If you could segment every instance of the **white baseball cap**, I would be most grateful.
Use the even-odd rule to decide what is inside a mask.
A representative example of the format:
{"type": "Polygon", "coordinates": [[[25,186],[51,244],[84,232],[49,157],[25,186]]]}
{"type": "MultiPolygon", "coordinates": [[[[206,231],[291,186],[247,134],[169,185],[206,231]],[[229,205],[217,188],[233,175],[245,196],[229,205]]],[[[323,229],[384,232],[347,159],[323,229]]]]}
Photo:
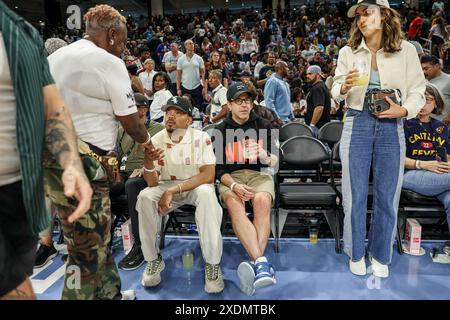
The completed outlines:
{"type": "Polygon", "coordinates": [[[358,1],[355,5],[351,6],[347,13],[347,16],[350,18],[354,18],[355,16],[356,9],[360,6],[371,6],[375,5],[381,7],[390,8],[390,6],[388,0],[358,0],[358,1]]]}

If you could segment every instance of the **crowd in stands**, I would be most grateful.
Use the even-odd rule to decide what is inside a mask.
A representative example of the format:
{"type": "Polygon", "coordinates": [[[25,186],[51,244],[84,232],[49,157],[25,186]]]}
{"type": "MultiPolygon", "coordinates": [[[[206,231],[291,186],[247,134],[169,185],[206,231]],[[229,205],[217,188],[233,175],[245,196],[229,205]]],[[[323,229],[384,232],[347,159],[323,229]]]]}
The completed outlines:
{"type": "MultiPolygon", "coordinates": [[[[209,82],[210,71],[217,70],[221,73],[220,81],[224,88],[237,81],[248,82],[255,91],[258,105],[267,106],[266,80],[275,72],[275,64],[279,61],[286,62],[286,73],[281,80],[288,85],[292,114],[286,114],[286,110],[277,110],[273,104],[268,103],[275,121],[280,118],[279,125],[297,117],[304,117],[307,112],[306,101],[309,90],[313,85],[307,78],[308,66],[319,65],[321,77],[329,90],[331,88],[339,50],[347,44],[351,22],[346,16],[346,7],[324,2],[274,12],[246,9],[234,15],[223,9],[206,13],[199,12],[194,15],[183,15],[179,14],[147,18],[142,15],[138,18],[128,17],[127,21],[128,33],[127,49],[123,55],[131,77],[134,91],[144,94],[156,104],[150,109],[152,120],[162,121],[160,110],[161,96],[153,86],[152,79],[157,72],[166,72],[170,78],[170,91],[173,95],[186,94],[190,95],[204,123],[222,120],[224,116],[216,117],[222,108],[211,108],[217,98],[212,94],[214,89],[209,82]],[[185,40],[192,43],[197,69],[185,68],[179,84],[177,84],[177,61],[186,53],[185,40]]],[[[405,37],[415,45],[419,56],[431,54],[439,58],[443,72],[449,72],[450,56],[448,48],[449,32],[446,19],[449,9],[445,7],[442,1],[436,1],[420,11],[403,6],[398,9],[402,16],[405,37]]],[[[58,37],[70,43],[83,37],[80,30],[68,30],[61,27],[53,29],[42,28],[43,38],[58,37]]],[[[329,112],[338,119],[342,118],[345,107],[343,103],[338,104],[331,100],[329,112]]],[[[164,99],[171,97],[165,92],[164,99]]]]}

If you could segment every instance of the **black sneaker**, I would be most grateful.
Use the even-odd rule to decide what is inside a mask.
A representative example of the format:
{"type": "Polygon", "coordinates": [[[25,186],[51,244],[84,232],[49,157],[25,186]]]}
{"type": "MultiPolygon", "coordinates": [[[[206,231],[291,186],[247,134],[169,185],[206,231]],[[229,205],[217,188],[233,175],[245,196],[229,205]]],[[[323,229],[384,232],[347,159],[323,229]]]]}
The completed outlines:
{"type": "Polygon", "coordinates": [[[144,258],[140,245],[134,244],[132,248],[128,254],[119,262],[118,266],[120,269],[129,271],[134,270],[140,267],[144,262],[144,258]]]}
{"type": "Polygon", "coordinates": [[[39,268],[44,266],[53,258],[58,254],[58,250],[57,252],[52,242],[51,246],[48,246],[41,244],[36,254],[35,264],[34,266],[35,268],[39,268]]]}

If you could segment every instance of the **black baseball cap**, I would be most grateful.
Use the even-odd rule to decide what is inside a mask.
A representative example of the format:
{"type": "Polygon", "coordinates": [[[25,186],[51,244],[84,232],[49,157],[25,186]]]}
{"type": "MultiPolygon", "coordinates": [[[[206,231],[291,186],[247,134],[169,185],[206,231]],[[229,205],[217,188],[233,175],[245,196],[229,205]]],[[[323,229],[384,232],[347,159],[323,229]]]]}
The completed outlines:
{"type": "Polygon", "coordinates": [[[174,96],[169,99],[164,106],[162,106],[161,110],[165,112],[169,107],[174,107],[186,113],[190,116],[192,117],[193,115],[193,108],[189,101],[185,98],[178,96],[174,96]]]}
{"type": "Polygon", "coordinates": [[[228,101],[232,101],[238,98],[239,98],[239,96],[245,93],[246,93],[252,97],[253,99],[253,94],[245,84],[241,82],[236,82],[238,83],[235,83],[228,88],[227,95],[227,99],[228,101]]]}
{"type": "Polygon", "coordinates": [[[136,104],[137,107],[148,107],[148,99],[145,95],[138,93],[134,93],[134,97],[136,104]]]}

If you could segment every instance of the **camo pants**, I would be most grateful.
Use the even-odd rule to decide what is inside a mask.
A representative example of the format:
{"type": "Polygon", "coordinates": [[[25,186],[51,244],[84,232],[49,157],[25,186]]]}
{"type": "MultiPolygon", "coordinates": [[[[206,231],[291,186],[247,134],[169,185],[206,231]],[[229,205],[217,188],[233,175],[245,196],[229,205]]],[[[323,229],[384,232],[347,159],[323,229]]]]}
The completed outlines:
{"type": "MultiPolygon", "coordinates": [[[[93,192],[90,210],[81,218],[72,224],[68,223],[67,219],[76,207],[76,202],[65,197],[63,193],[63,185],[61,181],[62,170],[48,152],[44,154],[44,172],[46,192],[51,201],[56,205],[69,255],[66,269],[62,299],[69,300],[120,299],[121,281],[109,245],[111,238],[110,230],[111,226],[111,215],[108,183],[106,179],[101,181],[90,181],[93,192]]],[[[90,177],[89,169],[84,161],[86,174],[90,177]]]]}

